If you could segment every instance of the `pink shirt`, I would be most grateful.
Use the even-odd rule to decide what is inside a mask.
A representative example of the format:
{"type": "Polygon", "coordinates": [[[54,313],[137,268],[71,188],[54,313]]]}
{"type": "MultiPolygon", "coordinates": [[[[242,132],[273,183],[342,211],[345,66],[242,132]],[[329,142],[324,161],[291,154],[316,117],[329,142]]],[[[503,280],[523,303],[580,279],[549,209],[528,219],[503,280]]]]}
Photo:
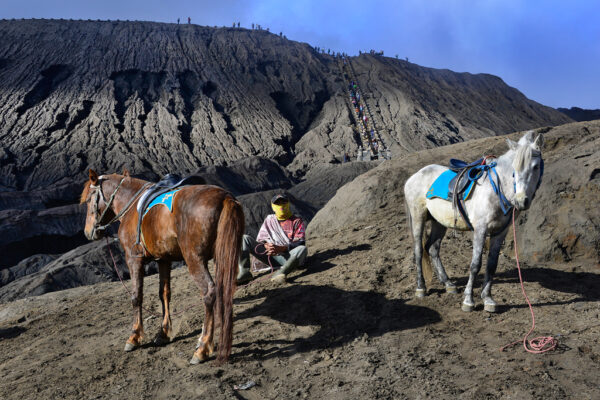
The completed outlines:
{"type": "Polygon", "coordinates": [[[279,223],[291,242],[299,241],[301,240],[305,240],[305,228],[303,220],[299,217],[293,216],[289,219],[284,221],[279,221],[279,223]]]}

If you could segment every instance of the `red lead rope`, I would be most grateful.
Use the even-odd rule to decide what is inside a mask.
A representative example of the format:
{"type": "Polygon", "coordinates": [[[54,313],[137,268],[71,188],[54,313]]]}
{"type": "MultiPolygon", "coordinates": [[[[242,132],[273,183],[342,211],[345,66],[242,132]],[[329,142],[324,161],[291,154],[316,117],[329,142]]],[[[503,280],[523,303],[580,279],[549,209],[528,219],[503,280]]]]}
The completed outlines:
{"type": "MultiPolygon", "coordinates": [[[[544,353],[548,351],[555,350],[558,344],[557,340],[551,336],[547,337],[538,337],[528,340],[529,335],[535,330],[535,315],[530,301],[525,291],[522,277],[518,255],[515,222],[515,209],[513,208],[512,220],[515,255],[522,292],[528,304],[531,313],[532,321],[532,327],[522,340],[523,346],[527,352],[537,354],[544,353]]],[[[499,351],[503,351],[507,348],[512,346],[522,341],[519,340],[504,346],[499,351]]]]}

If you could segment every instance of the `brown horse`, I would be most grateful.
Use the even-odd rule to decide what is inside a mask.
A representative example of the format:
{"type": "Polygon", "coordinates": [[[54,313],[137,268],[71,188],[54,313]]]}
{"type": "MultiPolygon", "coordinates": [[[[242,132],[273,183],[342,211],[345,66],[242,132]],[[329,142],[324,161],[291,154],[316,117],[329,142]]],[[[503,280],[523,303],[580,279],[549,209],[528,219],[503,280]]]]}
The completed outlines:
{"type": "Polygon", "coordinates": [[[99,176],[91,169],[81,197],[81,203],[87,203],[85,234],[89,240],[99,240],[108,224],[120,219],[118,236],[124,251],[132,282],[133,331],[126,343],[125,351],[130,351],[140,346],[143,335],[143,324],[142,313],[144,264],[152,260],[157,260],[159,267],[159,294],[162,304],[163,317],[161,327],[154,341],[159,345],[170,341],[171,323],[169,310],[171,261],[184,260],[193,279],[201,289],[205,308],[205,319],[197,348],[190,362],[196,364],[209,358],[213,354],[214,314],[213,307],[216,303],[217,320],[222,324],[217,361],[222,362],[227,361],[232,348],[233,308],[233,298],[244,224],[244,216],[242,207],[231,194],[219,187],[207,185],[186,186],[174,194],[171,212],[167,206],[154,206],[145,214],[142,224],[142,242],[136,246],[138,212],[135,204],[141,193],[148,186],[148,182],[130,177],[126,170],[122,175],[115,174],[99,176]],[[214,283],[207,266],[209,260],[214,257],[216,266],[216,284],[214,283]]]}

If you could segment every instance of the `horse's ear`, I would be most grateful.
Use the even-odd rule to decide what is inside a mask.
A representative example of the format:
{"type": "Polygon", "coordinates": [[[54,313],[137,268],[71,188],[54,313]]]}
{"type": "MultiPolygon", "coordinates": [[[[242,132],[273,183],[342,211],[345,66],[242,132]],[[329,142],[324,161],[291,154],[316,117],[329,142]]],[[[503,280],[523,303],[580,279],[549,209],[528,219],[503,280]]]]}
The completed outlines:
{"type": "Polygon", "coordinates": [[[533,146],[536,150],[541,151],[544,145],[545,141],[543,134],[540,133],[536,138],[533,144],[533,146]]]}
{"type": "Polygon", "coordinates": [[[129,177],[130,175],[130,173],[128,169],[126,167],[123,171],[122,175],[125,177],[129,177]]]}
{"type": "Polygon", "coordinates": [[[92,184],[95,185],[97,184],[98,180],[98,175],[94,170],[90,169],[89,170],[89,178],[92,184]]]}
{"type": "Polygon", "coordinates": [[[506,140],[510,150],[516,150],[518,146],[518,144],[510,139],[507,138],[506,140]]]}

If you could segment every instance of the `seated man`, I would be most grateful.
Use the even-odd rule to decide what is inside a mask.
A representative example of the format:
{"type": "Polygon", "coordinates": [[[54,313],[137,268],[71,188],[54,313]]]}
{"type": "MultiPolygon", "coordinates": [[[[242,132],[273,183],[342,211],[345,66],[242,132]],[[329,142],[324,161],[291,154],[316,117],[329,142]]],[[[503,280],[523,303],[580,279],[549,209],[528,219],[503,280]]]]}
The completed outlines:
{"type": "Polygon", "coordinates": [[[288,274],[303,264],[307,254],[307,249],[305,245],[305,229],[303,220],[299,217],[292,215],[289,199],[284,194],[276,194],[271,201],[271,205],[275,214],[268,215],[263,223],[257,236],[256,240],[248,235],[244,235],[237,279],[237,284],[243,284],[253,279],[250,269],[250,253],[264,263],[269,264],[269,257],[273,267],[282,266],[271,277],[271,281],[284,282],[288,274]]]}

